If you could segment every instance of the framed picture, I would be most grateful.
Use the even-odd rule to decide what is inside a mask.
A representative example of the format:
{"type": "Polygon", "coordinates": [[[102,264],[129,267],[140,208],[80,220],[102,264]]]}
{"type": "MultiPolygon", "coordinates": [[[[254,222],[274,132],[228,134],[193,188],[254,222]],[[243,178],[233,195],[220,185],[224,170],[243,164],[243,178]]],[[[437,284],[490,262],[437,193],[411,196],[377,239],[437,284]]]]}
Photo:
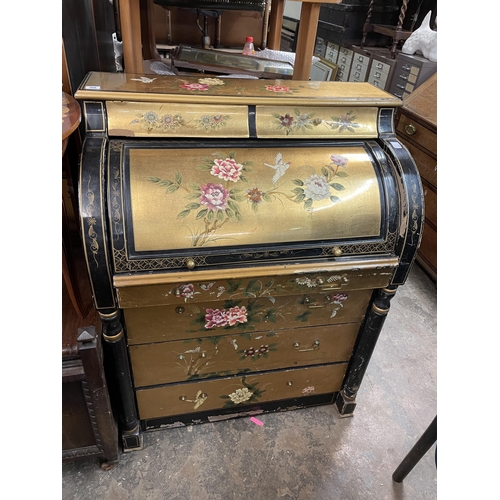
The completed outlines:
{"type": "Polygon", "coordinates": [[[310,80],[315,81],[334,81],[337,75],[338,70],[338,66],[330,61],[326,60],[325,58],[319,57],[319,61],[314,62],[312,65],[310,75],[310,80]]]}

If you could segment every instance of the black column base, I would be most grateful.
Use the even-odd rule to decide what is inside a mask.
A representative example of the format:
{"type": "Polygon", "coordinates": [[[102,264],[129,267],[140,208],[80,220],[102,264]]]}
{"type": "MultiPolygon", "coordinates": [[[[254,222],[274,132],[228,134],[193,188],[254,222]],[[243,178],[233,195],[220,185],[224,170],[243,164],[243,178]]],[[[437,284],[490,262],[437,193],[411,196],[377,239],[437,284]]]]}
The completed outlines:
{"type": "Polygon", "coordinates": [[[143,436],[140,430],[138,425],[135,430],[129,431],[122,431],[122,446],[123,452],[129,452],[141,450],[143,449],[143,436]]]}
{"type": "Polygon", "coordinates": [[[334,403],[339,413],[339,417],[342,418],[348,417],[352,417],[357,403],[356,404],[355,398],[351,398],[347,396],[341,390],[337,395],[334,403]]]}

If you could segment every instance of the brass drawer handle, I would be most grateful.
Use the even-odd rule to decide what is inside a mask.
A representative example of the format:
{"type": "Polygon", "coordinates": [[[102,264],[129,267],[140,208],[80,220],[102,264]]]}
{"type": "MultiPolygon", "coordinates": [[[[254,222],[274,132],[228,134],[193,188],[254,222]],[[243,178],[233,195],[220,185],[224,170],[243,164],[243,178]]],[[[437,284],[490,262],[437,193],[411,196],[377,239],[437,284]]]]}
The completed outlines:
{"type": "Polygon", "coordinates": [[[412,124],[411,123],[405,126],[405,130],[408,135],[414,135],[416,132],[416,127],[412,124]]]}
{"type": "Polygon", "coordinates": [[[291,381],[287,381],[286,384],[288,386],[292,386],[293,384],[293,382],[291,381]]]}
{"type": "Polygon", "coordinates": [[[295,342],[293,345],[293,346],[298,352],[302,352],[313,351],[319,349],[320,345],[320,341],[316,339],[313,343],[313,346],[310,348],[300,349],[300,344],[299,342],[295,342]]]}
{"type": "Polygon", "coordinates": [[[186,259],[185,264],[188,269],[193,269],[196,265],[196,264],[194,260],[195,259],[190,258],[186,259]]]}
{"type": "Polygon", "coordinates": [[[179,306],[175,308],[175,312],[178,314],[183,314],[185,312],[185,308],[183,306],[179,306]]]}

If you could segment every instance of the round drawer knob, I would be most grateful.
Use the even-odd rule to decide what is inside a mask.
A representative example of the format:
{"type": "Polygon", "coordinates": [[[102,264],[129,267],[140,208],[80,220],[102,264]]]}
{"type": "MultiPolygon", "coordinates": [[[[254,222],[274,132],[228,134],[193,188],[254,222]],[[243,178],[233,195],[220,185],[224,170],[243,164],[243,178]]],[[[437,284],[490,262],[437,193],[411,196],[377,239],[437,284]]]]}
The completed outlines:
{"type": "Polygon", "coordinates": [[[177,306],[175,310],[177,314],[181,314],[185,312],[185,308],[182,306],[177,306]]]}
{"type": "Polygon", "coordinates": [[[405,130],[408,135],[414,135],[416,132],[416,127],[412,124],[411,123],[405,126],[405,130]]]}
{"type": "Polygon", "coordinates": [[[194,260],[195,259],[190,258],[185,261],[185,264],[188,269],[192,269],[194,268],[196,264],[194,260]]]}
{"type": "Polygon", "coordinates": [[[334,255],[337,257],[341,256],[342,255],[342,251],[340,247],[334,247],[333,250],[334,255]]]}
{"type": "Polygon", "coordinates": [[[288,386],[292,386],[293,384],[293,382],[291,381],[287,381],[286,384],[288,386]]]}

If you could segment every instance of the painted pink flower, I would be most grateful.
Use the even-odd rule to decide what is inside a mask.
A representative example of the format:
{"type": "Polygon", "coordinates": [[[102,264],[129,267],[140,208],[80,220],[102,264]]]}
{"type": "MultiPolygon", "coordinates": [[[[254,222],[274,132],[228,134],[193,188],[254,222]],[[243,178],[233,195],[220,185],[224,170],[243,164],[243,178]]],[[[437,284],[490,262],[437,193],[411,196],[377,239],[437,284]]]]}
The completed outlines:
{"type": "Polygon", "coordinates": [[[202,194],[200,198],[200,203],[205,206],[209,209],[213,211],[226,209],[226,203],[229,197],[229,191],[220,184],[209,183],[201,186],[202,194]]]}
{"type": "Polygon", "coordinates": [[[309,386],[305,388],[302,391],[303,394],[306,395],[313,393],[314,393],[315,389],[315,387],[313,386],[309,386]]]}
{"type": "Polygon", "coordinates": [[[339,293],[340,294],[335,294],[333,297],[333,302],[336,303],[341,303],[348,299],[348,295],[347,294],[339,293]]]}
{"type": "Polygon", "coordinates": [[[237,323],[243,323],[247,322],[247,312],[245,306],[240,307],[236,307],[230,308],[228,312],[226,313],[227,319],[229,326],[233,326],[237,323]]]}
{"type": "Polygon", "coordinates": [[[206,309],[205,319],[206,323],[205,324],[205,328],[210,329],[217,327],[222,327],[227,325],[227,318],[225,310],[213,309],[206,309]]]}
{"type": "Polygon", "coordinates": [[[194,285],[192,284],[184,284],[186,285],[181,285],[179,288],[180,294],[182,297],[189,298],[193,298],[194,294],[194,285]]]}
{"type": "Polygon", "coordinates": [[[266,90],[276,92],[290,92],[290,91],[289,87],[287,87],[279,85],[267,85],[266,88],[266,90]]]}
{"type": "Polygon", "coordinates": [[[336,155],[334,154],[330,156],[331,161],[336,165],[341,167],[345,168],[348,162],[348,158],[342,155],[336,155]]]}
{"type": "Polygon", "coordinates": [[[205,91],[209,89],[209,85],[205,84],[195,83],[185,83],[180,86],[180,88],[191,90],[205,91]]]}
{"type": "Polygon", "coordinates": [[[223,159],[216,159],[210,173],[215,176],[221,179],[229,181],[236,182],[239,180],[241,173],[243,169],[243,165],[239,164],[235,160],[230,158],[223,159]]]}

